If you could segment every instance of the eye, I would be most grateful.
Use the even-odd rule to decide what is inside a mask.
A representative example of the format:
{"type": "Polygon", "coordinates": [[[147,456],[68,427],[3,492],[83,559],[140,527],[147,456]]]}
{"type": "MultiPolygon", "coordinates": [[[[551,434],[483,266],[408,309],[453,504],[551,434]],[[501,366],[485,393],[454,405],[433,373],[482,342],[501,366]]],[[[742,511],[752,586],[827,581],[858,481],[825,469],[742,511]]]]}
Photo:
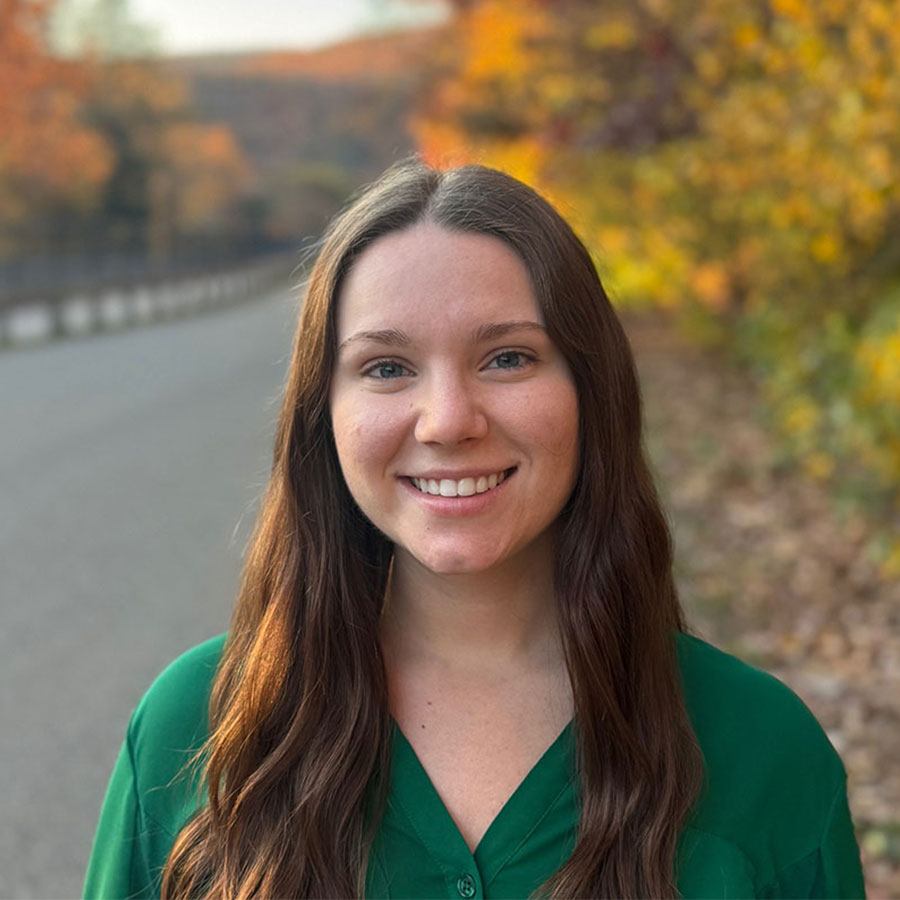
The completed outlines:
{"type": "Polygon", "coordinates": [[[505,370],[515,370],[524,368],[535,361],[533,357],[520,351],[503,351],[495,356],[486,368],[491,368],[505,370]]]}
{"type": "Polygon", "coordinates": [[[363,371],[362,375],[379,380],[390,380],[398,378],[410,373],[408,369],[397,361],[389,359],[382,359],[374,362],[363,371]]]}

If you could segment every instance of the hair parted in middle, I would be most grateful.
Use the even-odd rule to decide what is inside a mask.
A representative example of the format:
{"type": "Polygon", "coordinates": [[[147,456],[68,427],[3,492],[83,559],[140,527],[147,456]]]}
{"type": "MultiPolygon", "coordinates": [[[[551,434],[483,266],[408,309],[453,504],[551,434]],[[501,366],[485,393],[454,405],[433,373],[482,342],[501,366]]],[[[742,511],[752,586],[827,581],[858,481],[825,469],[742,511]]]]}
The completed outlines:
{"type": "Polygon", "coordinates": [[[475,165],[440,172],[414,160],[393,166],[333,221],[312,270],[299,321],[276,438],[272,473],[246,560],[238,600],[210,702],[210,736],[201,758],[208,801],[179,834],[163,875],[163,897],[363,897],[368,853],[385,800],[390,762],[390,712],[378,631],[393,547],[361,513],[343,480],[331,429],[329,395],[336,354],[336,311],[344,278],[362,252],[381,237],[422,223],[494,237],[509,246],[525,264],[549,336],[568,362],[579,400],[580,467],[573,493],[561,514],[554,584],[564,651],[573,691],[581,812],[575,851],[538,893],[555,897],[677,897],[674,866],[677,839],[701,786],[702,757],[686,711],[675,651],[675,634],[686,629],[672,574],[672,540],[643,450],[640,390],[630,346],[584,245],[554,208],[532,189],[502,172],[475,165]]]}

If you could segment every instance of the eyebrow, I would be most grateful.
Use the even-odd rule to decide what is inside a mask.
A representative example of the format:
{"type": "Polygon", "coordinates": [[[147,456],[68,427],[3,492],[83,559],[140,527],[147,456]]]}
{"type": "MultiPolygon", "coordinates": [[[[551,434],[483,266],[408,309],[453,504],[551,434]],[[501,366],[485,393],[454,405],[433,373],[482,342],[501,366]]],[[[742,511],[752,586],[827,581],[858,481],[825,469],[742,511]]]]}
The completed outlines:
{"type": "Polygon", "coordinates": [[[475,342],[489,341],[504,337],[509,333],[520,330],[536,330],[546,334],[546,328],[538,322],[527,320],[517,320],[483,325],[476,330],[473,336],[475,342]]]}
{"type": "Polygon", "coordinates": [[[383,329],[379,330],[368,330],[358,332],[343,341],[338,347],[338,351],[355,342],[366,341],[392,346],[408,346],[412,342],[410,337],[404,332],[398,329],[383,329]]]}
{"type": "MultiPolygon", "coordinates": [[[[546,334],[546,328],[538,322],[526,320],[511,321],[485,324],[478,327],[473,334],[473,342],[478,343],[499,339],[514,331],[525,330],[539,331],[546,334]]],[[[351,343],[365,341],[382,344],[388,346],[397,346],[404,347],[412,344],[412,338],[400,329],[389,328],[377,330],[365,330],[356,333],[342,342],[338,348],[339,352],[351,343]]]]}

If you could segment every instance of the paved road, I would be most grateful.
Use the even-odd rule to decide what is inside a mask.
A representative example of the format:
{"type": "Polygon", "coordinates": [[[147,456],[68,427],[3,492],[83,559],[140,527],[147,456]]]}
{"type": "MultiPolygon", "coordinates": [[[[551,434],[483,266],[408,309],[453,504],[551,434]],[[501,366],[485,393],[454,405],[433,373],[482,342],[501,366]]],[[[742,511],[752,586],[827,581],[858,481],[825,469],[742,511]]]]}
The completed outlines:
{"type": "Polygon", "coordinates": [[[61,898],[78,897],[105,784],[134,704],[160,669],[186,648],[226,628],[236,589],[242,553],[269,470],[272,441],[297,304],[285,289],[255,303],[180,322],[0,354],[0,793],[0,898],[61,898]]]}

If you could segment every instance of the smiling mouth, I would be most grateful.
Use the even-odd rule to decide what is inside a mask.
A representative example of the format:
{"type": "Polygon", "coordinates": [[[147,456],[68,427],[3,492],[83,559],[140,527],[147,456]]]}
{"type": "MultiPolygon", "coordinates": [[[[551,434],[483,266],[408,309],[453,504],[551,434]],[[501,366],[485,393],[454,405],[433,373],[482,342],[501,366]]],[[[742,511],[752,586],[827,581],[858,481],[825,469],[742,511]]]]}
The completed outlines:
{"type": "Polygon", "coordinates": [[[453,479],[434,479],[409,477],[405,479],[415,488],[422,493],[445,497],[464,497],[487,492],[497,487],[511,476],[516,470],[515,466],[506,470],[486,476],[468,477],[457,480],[453,479]]]}

